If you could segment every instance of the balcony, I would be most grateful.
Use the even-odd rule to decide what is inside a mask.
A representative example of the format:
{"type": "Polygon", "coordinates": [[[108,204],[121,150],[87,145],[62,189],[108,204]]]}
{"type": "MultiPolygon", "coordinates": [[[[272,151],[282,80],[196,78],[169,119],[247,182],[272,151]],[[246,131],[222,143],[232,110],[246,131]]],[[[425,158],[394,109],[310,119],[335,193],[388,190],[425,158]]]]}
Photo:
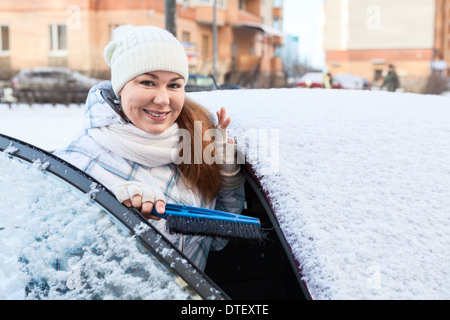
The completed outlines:
{"type": "Polygon", "coordinates": [[[249,72],[253,70],[258,67],[259,62],[259,71],[264,73],[275,74],[283,72],[283,66],[281,58],[275,57],[253,56],[246,55],[238,56],[238,62],[237,66],[239,71],[245,72],[249,72]]]}
{"type": "Polygon", "coordinates": [[[264,33],[267,38],[268,41],[273,45],[277,47],[282,46],[284,43],[284,33],[271,27],[255,22],[251,22],[247,20],[248,21],[242,21],[237,23],[233,25],[233,28],[239,29],[240,28],[252,30],[257,31],[264,33]]]}
{"type": "MultiPolygon", "coordinates": [[[[212,24],[213,22],[213,7],[211,6],[196,6],[195,9],[195,19],[197,23],[202,24],[212,24]]],[[[224,10],[218,9],[216,11],[216,22],[218,26],[224,26],[226,21],[226,13],[224,10]]]]}
{"type": "Polygon", "coordinates": [[[261,23],[262,21],[262,20],[260,16],[257,16],[247,11],[241,10],[239,10],[238,13],[238,17],[237,22],[244,22],[261,23]]]}

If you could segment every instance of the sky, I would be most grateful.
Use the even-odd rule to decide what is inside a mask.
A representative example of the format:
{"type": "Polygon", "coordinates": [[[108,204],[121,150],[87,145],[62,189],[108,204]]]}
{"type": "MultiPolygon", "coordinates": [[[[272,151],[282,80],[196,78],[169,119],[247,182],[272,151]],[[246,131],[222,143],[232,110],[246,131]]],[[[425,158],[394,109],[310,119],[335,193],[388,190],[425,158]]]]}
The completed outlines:
{"type": "Polygon", "coordinates": [[[323,0],[284,0],[284,23],[283,27],[285,33],[299,36],[300,48],[300,58],[301,62],[311,65],[317,68],[322,68],[324,64],[324,54],[322,48],[322,38],[321,17],[323,2],[323,0]]]}

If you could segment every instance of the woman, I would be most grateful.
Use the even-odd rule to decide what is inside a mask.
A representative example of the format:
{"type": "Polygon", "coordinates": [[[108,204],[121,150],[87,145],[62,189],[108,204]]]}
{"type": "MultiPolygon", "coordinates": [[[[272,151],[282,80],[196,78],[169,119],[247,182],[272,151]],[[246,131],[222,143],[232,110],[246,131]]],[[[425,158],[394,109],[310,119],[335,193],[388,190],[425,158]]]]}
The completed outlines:
{"type": "MultiPolygon", "coordinates": [[[[188,77],[188,62],[183,46],[168,31],[150,26],[127,26],[118,27],[114,32],[112,41],[107,45],[104,52],[105,60],[111,68],[111,82],[106,81],[92,88],[88,95],[83,133],[66,148],[56,154],[91,175],[111,190],[122,204],[138,208],[145,217],[151,219],[153,225],[162,232],[202,270],[205,266],[209,249],[220,250],[227,242],[204,237],[168,234],[165,229],[165,220],[150,215],[154,205],[158,213],[164,213],[166,203],[176,203],[240,213],[243,207],[244,196],[243,189],[244,179],[236,163],[235,152],[224,164],[201,158],[213,140],[217,151],[227,150],[226,129],[230,122],[223,107],[217,114],[220,134],[214,134],[214,120],[208,111],[185,97],[184,87],[188,77]],[[196,135],[203,137],[201,146],[197,150],[185,146],[197,146],[195,139],[196,135]],[[213,133],[216,140],[209,139],[213,133]]],[[[222,160],[222,155],[212,152],[212,156],[222,160]]]]}

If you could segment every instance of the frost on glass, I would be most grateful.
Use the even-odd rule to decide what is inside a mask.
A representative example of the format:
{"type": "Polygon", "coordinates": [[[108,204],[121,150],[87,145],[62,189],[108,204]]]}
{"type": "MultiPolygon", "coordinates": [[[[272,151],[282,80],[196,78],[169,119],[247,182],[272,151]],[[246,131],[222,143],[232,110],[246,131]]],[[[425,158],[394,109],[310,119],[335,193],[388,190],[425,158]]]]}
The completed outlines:
{"type": "Polygon", "coordinates": [[[33,164],[28,164],[10,157],[5,151],[0,154],[0,299],[186,299],[199,298],[190,294],[182,280],[173,274],[153,256],[141,248],[136,238],[120,227],[90,198],[90,194],[85,195],[45,171],[45,164],[38,161],[33,164]]]}

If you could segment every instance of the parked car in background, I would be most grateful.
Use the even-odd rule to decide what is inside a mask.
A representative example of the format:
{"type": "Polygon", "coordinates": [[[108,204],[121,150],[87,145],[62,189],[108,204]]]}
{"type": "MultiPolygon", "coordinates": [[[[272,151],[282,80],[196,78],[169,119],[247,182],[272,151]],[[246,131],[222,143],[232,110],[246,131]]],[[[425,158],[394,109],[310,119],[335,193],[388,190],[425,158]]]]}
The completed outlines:
{"type": "Polygon", "coordinates": [[[84,103],[86,99],[87,94],[91,87],[100,82],[101,80],[88,77],[78,72],[66,68],[52,67],[44,67],[40,68],[22,69],[11,81],[11,85],[13,89],[13,94],[19,102],[46,103],[48,102],[53,103],[84,103]]]}
{"type": "Polygon", "coordinates": [[[215,90],[219,89],[213,77],[199,74],[190,74],[187,82],[185,88],[185,92],[209,91],[215,90]]]}
{"type": "Polygon", "coordinates": [[[190,74],[187,82],[185,87],[185,91],[187,92],[210,91],[214,90],[237,89],[241,89],[241,86],[237,85],[227,84],[218,86],[213,76],[207,76],[199,74],[190,74]]]}
{"type": "Polygon", "coordinates": [[[333,75],[334,80],[341,84],[344,89],[351,89],[366,90],[370,90],[372,85],[371,84],[368,80],[363,77],[357,75],[345,73],[337,73],[333,75]]]}
{"type": "MultiPolygon", "coordinates": [[[[323,88],[324,86],[323,87],[324,74],[320,72],[309,72],[311,73],[307,73],[301,77],[295,86],[297,87],[310,88],[323,88]]],[[[333,78],[332,88],[335,89],[342,89],[342,85],[337,81],[333,78]]]]}

